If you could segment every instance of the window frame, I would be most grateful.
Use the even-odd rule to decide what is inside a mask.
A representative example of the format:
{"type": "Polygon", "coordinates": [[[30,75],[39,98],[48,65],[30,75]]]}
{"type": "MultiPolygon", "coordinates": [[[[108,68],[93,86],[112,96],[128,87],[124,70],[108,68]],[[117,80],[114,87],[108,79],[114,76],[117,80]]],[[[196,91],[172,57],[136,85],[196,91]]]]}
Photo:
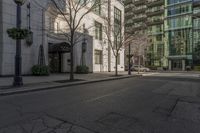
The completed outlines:
{"type": "Polygon", "coordinates": [[[98,65],[102,65],[103,63],[103,51],[101,50],[97,50],[95,49],[94,51],[95,55],[94,53],[95,57],[95,64],[98,65]],[[99,58],[98,61],[96,60],[98,55],[99,58]]]}
{"type": "Polygon", "coordinates": [[[103,37],[103,30],[102,32],[103,28],[102,30],[103,26],[101,23],[100,23],[96,21],[95,22],[95,39],[98,40],[102,40],[103,39],[102,35],[103,37]]]}

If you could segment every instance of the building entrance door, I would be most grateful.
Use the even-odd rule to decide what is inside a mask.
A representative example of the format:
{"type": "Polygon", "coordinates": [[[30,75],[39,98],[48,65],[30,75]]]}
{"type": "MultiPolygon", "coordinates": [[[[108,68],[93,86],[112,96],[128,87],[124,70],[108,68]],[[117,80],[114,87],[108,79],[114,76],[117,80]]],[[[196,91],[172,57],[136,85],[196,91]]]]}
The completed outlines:
{"type": "Polygon", "coordinates": [[[49,53],[49,62],[50,72],[53,73],[61,73],[61,68],[62,64],[61,60],[62,62],[61,55],[60,53],[49,53]]]}
{"type": "Polygon", "coordinates": [[[172,63],[172,70],[182,70],[182,60],[173,60],[172,63]]]}
{"type": "Polygon", "coordinates": [[[63,70],[62,71],[63,67],[63,63],[66,63],[63,60],[64,56],[63,58],[63,54],[68,53],[70,53],[70,46],[69,44],[65,42],[60,42],[62,43],[49,43],[49,62],[50,72],[53,73],[61,73],[63,70]]]}

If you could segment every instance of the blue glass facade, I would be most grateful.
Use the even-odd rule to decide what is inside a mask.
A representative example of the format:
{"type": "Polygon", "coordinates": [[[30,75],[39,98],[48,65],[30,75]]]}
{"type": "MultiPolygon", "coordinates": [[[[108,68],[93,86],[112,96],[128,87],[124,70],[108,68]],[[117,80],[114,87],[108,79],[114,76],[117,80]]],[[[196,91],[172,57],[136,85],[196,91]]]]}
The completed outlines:
{"type": "MultiPolygon", "coordinates": [[[[145,14],[147,15],[147,21],[145,21],[147,26],[147,31],[149,38],[149,46],[147,50],[147,60],[146,64],[149,65],[159,67],[167,67],[171,70],[185,70],[186,66],[190,66],[192,67],[196,65],[200,65],[200,51],[196,50],[200,48],[200,0],[146,0],[146,10],[145,14]]],[[[138,0],[128,0],[130,1],[134,1],[135,6],[134,11],[142,6],[135,3],[145,3],[138,0]]],[[[137,16],[139,12],[132,13],[137,16]]]]}
{"type": "Polygon", "coordinates": [[[196,63],[194,59],[195,57],[195,47],[197,47],[200,43],[200,37],[199,32],[200,32],[198,28],[196,28],[200,26],[200,19],[197,19],[194,14],[196,14],[200,13],[200,6],[195,7],[194,4],[196,2],[200,2],[200,0],[166,0],[165,3],[166,10],[165,13],[166,18],[165,23],[165,35],[167,38],[166,44],[168,47],[167,52],[168,50],[168,63],[169,69],[175,70],[177,69],[181,70],[185,70],[186,66],[192,66],[196,65],[197,61],[196,63]]]}
{"type": "Polygon", "coordinates": [[[167,5],[177,4],[182,3],[188,2],[192,2],[192,0],[167,0],[167,5]]]}

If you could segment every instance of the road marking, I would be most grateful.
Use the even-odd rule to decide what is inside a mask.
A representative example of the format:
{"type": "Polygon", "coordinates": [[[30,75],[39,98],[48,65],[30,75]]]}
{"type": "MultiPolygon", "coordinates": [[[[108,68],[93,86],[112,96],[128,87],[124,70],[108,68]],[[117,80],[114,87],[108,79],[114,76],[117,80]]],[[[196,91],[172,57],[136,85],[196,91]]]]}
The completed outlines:
{"type": "Polygon", "coordinates": [[[95,98],[89,99],[83,102],[89,103],[87,102],[93,102],[101,99],[107,97],[114,95],[118,93],[126,91],[130,89],[131,88],[127,88],[123,89],[125,88],[122,89],[111,93],[105,94],[107,95],[100,96],[95,98]]]}
{"type": "Polygon", "coordinates": [[[146,74],[142,74],[142,76],[147,76],[156,75],[160,73],[144,73],[146,74]]]}

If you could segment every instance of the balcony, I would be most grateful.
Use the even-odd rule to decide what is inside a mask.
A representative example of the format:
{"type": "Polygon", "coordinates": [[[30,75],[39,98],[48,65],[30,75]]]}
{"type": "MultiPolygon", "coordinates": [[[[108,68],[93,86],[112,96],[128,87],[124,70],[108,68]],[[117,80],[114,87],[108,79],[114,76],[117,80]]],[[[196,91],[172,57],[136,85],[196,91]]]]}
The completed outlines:
{"type": "Polygon", "coordinates": [[[162,19],[156,19],[158,20],[154,20],[150,21],[151,20],[147,21],[147,25],[150,26],[155,25],[159,25],[164,23],[164,20],[162,19]]]}
{"type": "Polygon", "coordinates": [[[178,0],[174,1],[171,1],[167,3],[166,7],[176,6],[184,4],[191,3],[192,5],[193,1],[194,0],[178,0]]]}
{"type": "Polygon", "coordinates": [[[195,19],[196,18],[200,18],[200,9],[196,8],[194,8],[193,11],[193,18],[195,19]]]}
{"type": "Polygon", "coordinates": [[[135,17],[131,20],[133,20],[133,22],[137,22],[146,21],[147,17],[145,16],[141,16],[143,17],[135,17]]]}
{"type": "Polygon", "coordinates": [[[146,14],[148,17],[155,16],[160,14],[164,14],[164,8],[161,9],[156,11],[147,11],[146,14]]]}
{"type": "Polygon", "coordinates": [[[132,0],[125,0],[124,3],[125,5],[132,4],[132,0]]]}
{"type": "Polygon", "coordinates": [[[137,14],[141,13],[145,13],[146,9],[147,8],[139,8],[141,9],[137,9],[133,10],[133,13],[137,14]]]}
{"type": "Polygon", "coordinates": [[[133,9],[132,7],[127,7],[129,8],[125,8],[125,12],[129,12],[134,10],[133,9]]]}
{"type": "Polygon", "coordinates": [[[196,18],[200,18],[200,12],[193,14],[193,18],[196,19],[196,18]]]}
{"type": "Polygon", "coordinates": [[[136,6],[141,5],[145,5],[147,0],[137,0],[135,1],[134,2],[135,7],[136,6]]]}
{"type": "Polygon", "coordinates": [[[194,0],[193,3],[193,7],[199,7],[200,5],[200,0],[194,0]]]}
{"type": "Polygon", "coordinates": [[[162,5],[164,5],[164,0],[148,0],[147,5],[146,3],[147,7],[152,7],[162,5]]]}
{"type": "Polygon", "coordinates": [[[136,31],[143,30],[147,27],[141,25],[139,26],[133,26],[131,27],[131,31],[128,32],[136,31]]]}
{"type": "Polygon", "coordinates": [[[125,19],[127,19],[134,18],[134,14],[127,14],[129,15],[125,15],[125,19]]]}

